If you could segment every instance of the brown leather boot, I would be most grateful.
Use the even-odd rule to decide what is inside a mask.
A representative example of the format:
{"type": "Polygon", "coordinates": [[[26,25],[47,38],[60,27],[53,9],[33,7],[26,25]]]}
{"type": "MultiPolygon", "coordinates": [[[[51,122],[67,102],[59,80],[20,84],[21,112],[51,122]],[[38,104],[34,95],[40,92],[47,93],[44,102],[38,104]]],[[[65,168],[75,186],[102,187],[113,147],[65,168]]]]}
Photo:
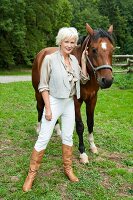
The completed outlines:
{"type": "Polygon", "coordinates": [[[28,192],[31,188],[36,175],[41,163],[42,157],[43,159],[44,151],[45,150],[43,150],[39,152],[37,152],[34,148],[31,156],[30,165],[30,166],[28,174],[28,176],[27,176],[23,186],[23,190],[24,192],[28,192]]]}
{"type": "Polygon", "coordinates": [[[64,171],[66,175],[69,179],[70,181],[74,182],[78,182],[79,180],[74,174],[72,168],[72,147],[64,144],[62,146],[63,157],[64,171]]]}

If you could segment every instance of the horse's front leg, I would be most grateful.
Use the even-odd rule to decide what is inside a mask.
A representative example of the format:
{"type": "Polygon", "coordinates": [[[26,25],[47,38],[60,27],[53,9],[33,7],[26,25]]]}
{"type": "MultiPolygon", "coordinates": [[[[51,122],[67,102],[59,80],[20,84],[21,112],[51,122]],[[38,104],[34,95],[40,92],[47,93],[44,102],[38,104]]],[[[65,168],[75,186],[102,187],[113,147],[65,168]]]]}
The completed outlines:
{"type": "Polygon", "coordinates": [[[86,109],[87,123],[89,135],[89,139],[88,137],[90,145],[90,149],[92,152],[93,153],[97,154],[98,152],[97,148],[94,142],[93,130],[94,124],[94,112],[97,99],[97,96],[94,97],[90,100],[86,102],[86,109]]]}
{"type": "Polygon", "coordinates": [[[78,148],[80,152],[80,162],[86,164],[84,163],[88,163],[88,157],[85,152],[85,147],[83,139],[84,125],[82,121],[81,114],[81,113],[80,109],[83,101],[78,101],[75,97],[74,101],[75,105],[75,115],[76,127],[76,131],[78,135],[79,139],[79,148],[78,148]]]}

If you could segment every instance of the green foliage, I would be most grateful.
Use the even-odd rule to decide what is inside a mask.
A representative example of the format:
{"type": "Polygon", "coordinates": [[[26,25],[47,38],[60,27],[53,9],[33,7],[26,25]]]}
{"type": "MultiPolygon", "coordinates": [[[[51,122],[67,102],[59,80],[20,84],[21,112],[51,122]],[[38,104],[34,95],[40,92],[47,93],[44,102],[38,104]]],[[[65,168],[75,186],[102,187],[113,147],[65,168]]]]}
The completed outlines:
{"type": "Polygon", "coordinates": [[[14,65],[18,65],[22,64],[31,65],[35,55],[43,48],[50,45],[54,45],[55,41],[55,37],[59,28],[63,26],[70,26],[70,22],[72,18],[71,6],[68,0],[62,0],[48,1],[38,0],[40,1],[33,0],[29,2],[28,0],[20,0],[16,1],[2,0],[0,7],[0,13],[1,17],[0,26],[0,30],[1,34],[0,39],[1,44],[0,55],[0,67],[8,67],[14,65]],[[66,15],[68,16],[66,19],[66,15]]]}
{"type": "Polygon", "coordinates": [[[72,17],[72,7],[69,1],[67,0],[58,0],[56,3],[54,0],[54,6],[53,4],[54,12],[53,12],[52,8],[51,11],[50,16],[52,12],[52,18],[51,23],[52,27],[51,32],[49,38],[47,38],[48,40],[48,44],[46,45],[51,46],[55,46],[55,38],[59,29],[59,28],[64,27],[69,27],[71,23],[72,17]]]}
{"type": "Polygon", "coordinates": [[[96,29],[97,28],[102,28],[107,29],[108,25],[109,25],[109,21],[107,17],[105,16],[103,16],[99,13],[97,5],[97,2],[93,2],[92,0],[83,0],[75,1],[71,0],[71,2],[73,6],[73,16],[74,16],[71,24],[77,28],[80,32],[80,34],[86,35],[87,33],[86,34],[85,24],[88,23],[92,26],[92,28],[96,29]]]}
{"type": "Polygon", "coordinates": [[[86,35],[85,23],[89,23],[94,29],[103,28],[107,30],[111,23],[114,25],[114,31],[115,35],[116,45],[120,47],[119,54],[132,54],[133,50],[133,39],[132,35],[133,29],[132,23],[133,9],[133,0],[122,1],[112,0],[113,1],[105,0],[44,0],[30,0],[32,1],[24,0],[11,0],[1,0],[0,7],[0,68],[7,68],[24,64],[30,67],[36,54],[43,48],[50,46],[55,46],[55,38],[59,28],[66,26],[72,26],[76,27],[81,35],[86,35]]]}
{"type": "Polygon", "coordinates": [[[113,23],[114,28],[114,32],[116,40],[116,44],[121,48],[121,54],[132,54],[133,50],[133,49],[130,42],[132,42],[133,40],[132,34],[133,28],[133,27],[131,24],[131,19],[133,15],[133,11],[132,9],[133,5],[133,1],[131,0],[126,1],[122,0],[123,1],[113,0],[112,1],[106,0],[99,0],[98,4],[99,10],[99,11],[101,14],[102,15],[108,17],[109,20],[112,25],[113,23]]]}
{"type": "Polygon", "coordinates": [[[129,73],[125,74],[115,74],[114,77],[114,83],[121,89],[133,89],[133,74],[132,73],[129,73]]]}

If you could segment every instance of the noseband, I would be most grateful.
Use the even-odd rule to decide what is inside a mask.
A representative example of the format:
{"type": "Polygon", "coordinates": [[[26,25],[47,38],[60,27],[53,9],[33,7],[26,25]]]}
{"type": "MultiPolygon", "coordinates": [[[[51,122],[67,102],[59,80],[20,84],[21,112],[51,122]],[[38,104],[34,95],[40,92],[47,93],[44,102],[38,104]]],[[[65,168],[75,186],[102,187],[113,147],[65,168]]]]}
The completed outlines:
{"type": "MultiPolygon", "coordinates": [[[[103,65],[95,67],[93,65],[88,55],[84,54],[86,55],[86,58],[90,65],[95,75],[96,73],[96,72],[102,69],[110,69],[112,72],[112,67],[109,65],[103,65]]],[[[88,47],[87,47],[90,40],[90,37],[89,37],[86,44],[85,49],[85,53],[86,51],[88,47]]]]}

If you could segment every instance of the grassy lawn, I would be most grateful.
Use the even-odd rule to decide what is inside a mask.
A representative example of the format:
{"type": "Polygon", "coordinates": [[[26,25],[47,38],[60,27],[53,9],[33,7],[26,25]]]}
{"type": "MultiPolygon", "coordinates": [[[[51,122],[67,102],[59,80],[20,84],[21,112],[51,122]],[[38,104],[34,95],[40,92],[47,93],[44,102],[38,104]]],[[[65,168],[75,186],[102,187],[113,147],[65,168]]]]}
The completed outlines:
{"type": "MultiPolygon", "coordinates": [[[[35,130],[37,119],[36,103],[32,86],[30,82],[19,82],[21,83],[0,84],[0,113],[1,157],[0,168],[1,172],[0,191],[0,200],[82,200],[129,200],[133,199],[133,193],[132,184],[133,180],[132,176],[133,170],[133,156],[132,141],[133,137],[132,133],[133,129],[133,115],[132,117],[133,106],[132,102],[133,98],[133,89],[121,90],[114,85],[111,89],[104,90],[100,90],[98,94],[98,100],[95,112],[95,125],[94,129],[95,141],[98,147],[99,152],[98,156],[91,154],[89,150],[87,128],[85,123],[85,131],[84,136],[86,148],[86,151],[89,157],[89,164],[85,165],[79,163],[78,140],[76,131],[74,135],[74,160],[73,164],[75,173],[79,177],[80,181],[79,183],[70,183],[63,173],[61,147],[61,139],[54,133],[49,144],[37,177],[34,183],[32,191],[25,193],[22,192],[22,186],[28,170],[29,164],[29,158],[34,144],[37,138],[35,130]]],[[[83,104],[82,110],[84,123],[86,121],[85,114],[85,108],[83,104]]]]}
{"type": "Polygon", "coordinates": [[[13,68],[9,69],[0,69],[0,76],[3,75],[31,75],[31,67],[27,68],[21,67],[15,67],[12,69],[13,68]]]}

